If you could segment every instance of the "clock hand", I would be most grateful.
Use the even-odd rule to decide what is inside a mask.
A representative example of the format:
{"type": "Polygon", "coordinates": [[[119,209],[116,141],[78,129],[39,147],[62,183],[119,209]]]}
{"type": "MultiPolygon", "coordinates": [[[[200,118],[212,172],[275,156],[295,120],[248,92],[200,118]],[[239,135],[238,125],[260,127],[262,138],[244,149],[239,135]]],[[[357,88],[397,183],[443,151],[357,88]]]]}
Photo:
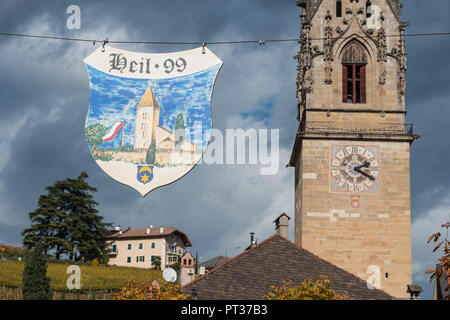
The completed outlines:
{"type": "Polygon", "coordinates": [[[354,169],[354,170],[359,173],[367,177],[372,181],[375,181],[375,178],[371,175],[370,175],[364,171],[361,170],[357,168],[354,169]]]}
{"type": "Polygon", "coordinates": [[[370,163],[369,162],[365,162],[365,163],[361,165],[354,168],[355,171],[359,170],[365,167],[365,168],[369,168],[370,167],[370,163]]]}

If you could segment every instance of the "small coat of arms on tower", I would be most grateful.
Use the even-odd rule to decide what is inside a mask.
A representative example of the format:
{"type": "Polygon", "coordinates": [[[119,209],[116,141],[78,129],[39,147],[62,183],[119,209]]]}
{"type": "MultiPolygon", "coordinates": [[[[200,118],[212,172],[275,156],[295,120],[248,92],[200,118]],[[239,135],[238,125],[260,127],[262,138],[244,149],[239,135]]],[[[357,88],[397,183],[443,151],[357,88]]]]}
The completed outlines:
{"type": "Polygon", "coordinates": [[[172,183],[187,174],[201,159],[210,139],[212,123],[211,118],[211,97],[216,78],[223,62],[206,47],[179,52],[151,54],[120,50],[104,45],[85,59],[90,83],[90,105],[86,120],[86,139],[92,156],[101,169],[114,179],[135,189],[143,196],[156,188],[172,183]]]}

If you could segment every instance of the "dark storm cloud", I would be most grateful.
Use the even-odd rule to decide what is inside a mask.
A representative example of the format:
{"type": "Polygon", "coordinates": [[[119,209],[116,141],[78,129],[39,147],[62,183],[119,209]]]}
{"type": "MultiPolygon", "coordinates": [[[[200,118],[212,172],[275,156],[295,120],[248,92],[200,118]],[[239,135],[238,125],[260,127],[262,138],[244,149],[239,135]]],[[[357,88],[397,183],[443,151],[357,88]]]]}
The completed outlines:
{"type": "MultiPolygon", "coordinates": [[[[293,217],[293,169],[284,169],[294,140],[297,125],[295,92],[296,64],[292,58],[298,51],[297,43],[267,44],[263,47],[256,45],[210,46],[225,63],[216,83],[212,107],[213,125],[219,129],[262,127],[280,128],[282,155],[279,175],[260,177],[258,167],[228,166],[198,166],[184,178],[172,185],[156,190],[143,199],[133,190],[116,182],[104,174],[93,161],[84,140],[84,123],[89,102],[88,80],[82,59],[96,48],[91,44],[30,39],[0,37],[0,241],[21,244],[20,231],[29,225],[27,213],[34,209],[39,195],[56,180],[76,176],[84,169],[91,175],[89,182],[99,190],[96,197],[106,221],[125,226],[139,227],[145,225],[175,225],[187,233],[203,258],[228,251],[231,256],[246,244],[248,231],[258,231],[261,239],[272,232],[271,221],[284,210],[293,217]]],[[[300,23],[295,1],[252,0],[130,1],[5,1],[0,2],[0,31],[117,40],[184,41],[257,40],[299,37],[300,23]],[[66,7],[72,4],[81,6],[82,30],[67,30],[66,25],[66,7]]],[[[414,143],[412,149],[412,199],[414,220],[432,210],[449,193],[450,177],[448,162],[450,157],[448,120],[450,116],[448,82],[450,38],[445,37],[407,38],[409,64],[407,105],[408,121],[416,124],[416,131],[422,138],[414,143]]],[[[448,16],[450,4],[447,0],[419,1],[405,1],[404,20],[413,22],[407,31],[412,33],[450,31],[448,16]]],[[[129,50],[156,52],[186,50],[193,46],[112,45],[129,50]]]]}

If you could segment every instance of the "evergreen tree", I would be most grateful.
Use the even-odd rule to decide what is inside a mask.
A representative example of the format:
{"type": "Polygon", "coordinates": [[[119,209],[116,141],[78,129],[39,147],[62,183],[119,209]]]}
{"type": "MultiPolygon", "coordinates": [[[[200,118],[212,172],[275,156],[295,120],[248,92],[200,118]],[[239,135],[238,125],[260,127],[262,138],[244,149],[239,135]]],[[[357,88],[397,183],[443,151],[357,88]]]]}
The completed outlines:
{"type": "Polygon", "coordinates": [[[185,126],[184,117],[183,113],[179,113],[176,118],[174,126],[175,136],[175,144],[177,145],[182,143],[184,139],[185,130],[185,126]]]}
{"type": "Polygon", "coordinates": [[[154,140],[153,140],[150,145],[146,155],[146,163],[149,164],[154,164],[156,159],[156,144],[154,140]]]}
{"type": "Polygon", "coordinates": [[[23,293],[23,300],[52,300],[52,293],[50,287],[50,278],[46,276],[47,266],[47,261],[46,257],[43,253],[43,245],[39,245],[33,249],[27,249],[25,253],[25,264],[22,281],[23,285],[22,291],[23,293]]]}
{"type": "Polygon", "coordinates": [[[198,258],[198,251],[196,251],[195,262],[195,275],[197,275],[199,271],[198,258]]]}
{"type": "Polygon", "coordinates": [[[70,244],[67,240],[68,231],[65,222],[66,214],[63,201],[56,196],[54,187],[47,187],[48,195],[41,195],[38,201],[38,208],[33,212],[29,213],[29,216],[32,223],[32,226],[22,232],[24,246],[30,248],[36,247],[37,244],[43,244],[44,252],[47,256],[50,250],[54,249],[56,258],[59,259],[60,255],[70,249],[70,244]]]}
{"type": "Polygon", "coordinates": [[[30,228],[24,230],[22,234],[24,238],[23,243],[28,248],[36,247],[38,243],[43,243],[45,253],[55,251],[55,256],[58,260],[62,254],[68,253],[71,260],[75,258],[78,251],[78,258],[83,258],[89,260],[96,258],[101,257],[105,248],[104,236],[108,234],[107,227],[111,226],[111,224],[102,223],[103,217],[98,215],[98,211],[95,207],[99,204],[93,200],[93,193],[97,191],[85,181],[88,177],[87,172],[82,172],[77,179],[67,178],[64,180],[55,182],[52,186],[46,188],[49,194],[40,196],[37,209],[29,214],[32,224],[30,228]]]}
{"type": "Polygon", "coordinates": [[[64,191],[64,201],[66,205],[66,210],[67,214],[66,221],[69,231],[69,240],[72,250],[69,257],[73,258],[76,250],[80,253],[80,257],[86,260],[101,259],[106,246],[103,238],[108,234],[108,228],[112,225],[107,223],[102,222],[103,217],[99,215],[97,209],[98,203],[93,200],[93,193],[98,190],[91,186],[85,181],[88,177],[87,172],[82,172],[77,179],[72,179],[68,178],[64,181],[60,183],[59,187],[64,191]]]}

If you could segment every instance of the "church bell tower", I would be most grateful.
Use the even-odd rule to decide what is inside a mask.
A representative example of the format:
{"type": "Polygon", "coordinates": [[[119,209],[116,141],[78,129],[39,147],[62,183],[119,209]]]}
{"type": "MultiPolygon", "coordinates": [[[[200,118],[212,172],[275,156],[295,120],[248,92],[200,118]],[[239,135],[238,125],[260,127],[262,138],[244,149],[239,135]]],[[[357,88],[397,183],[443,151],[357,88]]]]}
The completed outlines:
{"type": "Polygon", "coordinates": [[[300,51],[298,57],[298,74],[297,85],[299,126],[289,165],[295,168],[295,241],[304,248],[394,296],[400,298],[408,298],[407,287],[412,281],[411,244],[410,166],[410,145],[418,136],[414,135],[412,125],[405,123],[406,112],[405,105],[406,84],[405,73],[407,68],[404,32],[408,24],[402,22],[401,11],[402,5],[399,0],[300,0],[296,5],[302,8],[300,51]]]}

